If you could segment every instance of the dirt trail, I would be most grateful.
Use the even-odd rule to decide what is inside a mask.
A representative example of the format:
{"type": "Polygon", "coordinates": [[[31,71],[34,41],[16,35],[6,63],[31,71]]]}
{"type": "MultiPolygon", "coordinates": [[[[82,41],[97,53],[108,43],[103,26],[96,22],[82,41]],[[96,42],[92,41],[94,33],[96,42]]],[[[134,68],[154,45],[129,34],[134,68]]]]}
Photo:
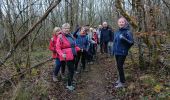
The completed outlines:
{"type": "Polygon", "coordinates": [[[100,57],[93,65],[87,65],[87,68],[90,70],[87,72],[83,72],[81,73],[81,77],[80,79],[80,74],[78,74],[76,89],[72,92],[68,92],[66,89],[65,90],[63,85],[62,87],[60,83],[50,85],[52,90],[54,95],[52,96],[56,95],[55,97],[58,99],[63,99],[68,100],[66,99],[77,100],[113,100],[114,96],[107,92],[108,83],[107,78],[108,75],[105,74],[107,74],[106,71],[107,71],[106,66],[112,66],[113,64],[113,59],[109,58],[108,58],[104,55],[100,57]],[[59,94],[56,92],[60,92],[59,94]],[[57,90],[54,90],[55,89],[57,90]]]}
{"type": "Polygon", "coordinates": [[[105,77],[105,75],[103,71],[104,71],[103,61],[99,62],[99,64],[90,65],[89,68],[90,66],[90,71],[86,73],[82,73],[82,78],[81,78],[83,82],[84,86],[82,89],[78,89],[77,92],[77,94],[74,99],[77,100],[110,100],[114,97],[113,96],[108,94],[106,90],[107,84],[105,77]]]}

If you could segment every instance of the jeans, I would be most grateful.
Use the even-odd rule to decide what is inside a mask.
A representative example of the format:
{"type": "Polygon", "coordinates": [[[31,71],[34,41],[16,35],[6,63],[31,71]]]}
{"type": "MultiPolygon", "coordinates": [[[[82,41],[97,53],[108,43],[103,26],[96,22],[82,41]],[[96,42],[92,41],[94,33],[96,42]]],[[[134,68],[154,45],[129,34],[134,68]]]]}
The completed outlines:
{"type": "Polygon", "coordinates": [[[120,81],[121,83],[125,83],[125,79],[124,70],[123,66],[126,58],[126,56],[122,55],[115,55],[116,59],[117,67],[119,74],[120,81]]]}
{"type": "Polygon", "coordinates": [[[57,76],[60,69],[61,63],[59,59],[57,57],[55,60],[54,72],[54,76],[57,76]]]}

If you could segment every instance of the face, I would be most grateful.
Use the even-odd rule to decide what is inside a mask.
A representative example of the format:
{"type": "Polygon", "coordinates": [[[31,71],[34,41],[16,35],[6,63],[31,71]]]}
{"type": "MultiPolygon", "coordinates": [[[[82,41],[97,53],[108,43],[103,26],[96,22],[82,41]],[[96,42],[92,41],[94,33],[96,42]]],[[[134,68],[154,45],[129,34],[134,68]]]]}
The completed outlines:
{"type": "Polygon", "coordinates": [[[84,27],[86,32],[88,33],[89,32],[89,28],[90,27],[86,26],[84,27]]]}
{"type": "Polygon", "coordinates": [[[61,30],[66,34],[69,34],[70,32],[70,27],[65,27],[61,30]]]}
{"type": "Polygon", "coordinates": [[[125,19],[122,18],[118,20],[118,24],[119,28],[123,28],[126,24],[125,19]]]}
{"type": "Polygon", "coordinates": [[[55,33],[57,36],[61,30],[62,29],[57,29],[55,33]]]}
{"type": "Polygon", "coordinates": [[[102,25],[99,25],[99,29],[103,28],[102,27],[102,25]]]}
{"type": "Polygon", "coordinates": [[[106,21],[105,23],[104,21],[103,26],[103,27],[107,27],[108,26],[106,21]]]}
{"type": "Polygon", "coordinates": [[[80,33],[81,35],[85,35],[86,31],[85,33],[85,29],[86,28],[82,27],[80,33]]]}

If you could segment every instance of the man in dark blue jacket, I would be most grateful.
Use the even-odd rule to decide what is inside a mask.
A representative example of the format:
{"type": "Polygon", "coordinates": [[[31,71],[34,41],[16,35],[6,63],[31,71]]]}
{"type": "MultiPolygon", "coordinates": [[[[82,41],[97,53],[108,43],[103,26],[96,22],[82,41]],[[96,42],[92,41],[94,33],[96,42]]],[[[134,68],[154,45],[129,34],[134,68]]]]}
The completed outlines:
{"type": "Polygon", "coordinates": [[[112,32],[110,28],[108,28],[108,26],[107,22],[103,22],[103,28],[101,30],[100,42],[102,46],[100,50],[101,50],[101,53],[103,53],[103,50],[104,48],[104,52],[107,53],[108,53],[108,45],[109,41],[112,41],[112,32]]]}

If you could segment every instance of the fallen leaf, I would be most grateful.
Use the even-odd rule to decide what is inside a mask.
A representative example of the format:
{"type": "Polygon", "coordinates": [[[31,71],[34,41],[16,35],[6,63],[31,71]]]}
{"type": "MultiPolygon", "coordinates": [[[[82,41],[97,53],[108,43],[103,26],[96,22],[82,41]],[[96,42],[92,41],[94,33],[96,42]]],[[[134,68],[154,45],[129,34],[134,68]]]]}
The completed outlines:
{"type": "Polygon", "coordinates": [[[154,87],[154,91],[158,93],[160,92],[163,87],[161,85],[157,85],[154,87]]]}

